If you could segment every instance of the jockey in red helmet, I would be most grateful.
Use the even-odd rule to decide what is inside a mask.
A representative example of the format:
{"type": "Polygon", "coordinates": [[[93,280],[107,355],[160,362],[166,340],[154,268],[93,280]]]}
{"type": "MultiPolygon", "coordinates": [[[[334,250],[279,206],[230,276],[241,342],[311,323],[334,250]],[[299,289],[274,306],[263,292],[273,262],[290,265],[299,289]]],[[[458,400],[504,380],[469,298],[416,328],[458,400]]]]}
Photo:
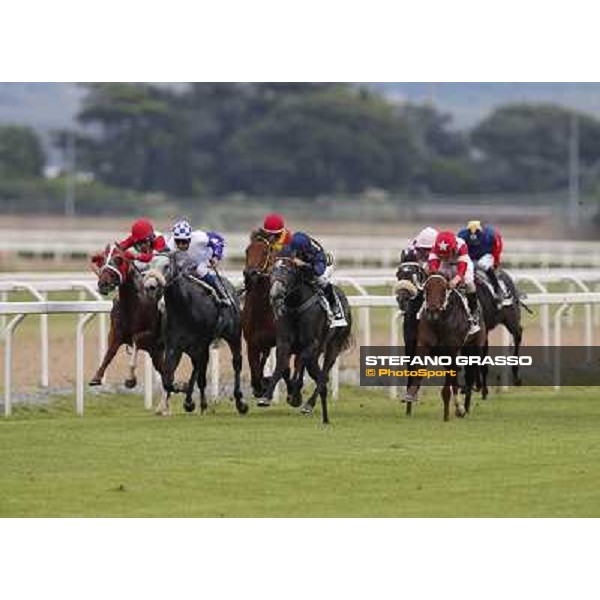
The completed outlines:
{"type": "Polygon", "coordinates": [[[131,235],[118,244],[122,250],[128,250],[133,247],[136,252],[132,253],[132,257],[137,261],[144,263],[149,263],[154,257],[158,253],[166,251],[166,242],[163,236],[159,233],[155,231],[152,224],[148,219],[143,218],[137,220],[132,224],[131,235]]]}
{"type": "Polygon", "coordinates": [[[436,238],[428,259],[428,269],[430,274],[441,273],[449,279],[450,287],[454,288],[460,284],[464,284],[466,291],[466,296],[471,314],[471,329],[469,334],[476,333],[479,329],[479,311],[474,276],[474,267],[469,255],[467,245],[463,239],[459,238],[451,231],[441,231],[436,238]]]}
{"type": "Polygon", "coordinates": [[[265,216],[262,228],[260,230],[262,234],[269,242],[272,248],[277,252],[290,243],[292,235],[291,231],[286,228],[283,217],[277,213],[271,213],[265,216]]]}

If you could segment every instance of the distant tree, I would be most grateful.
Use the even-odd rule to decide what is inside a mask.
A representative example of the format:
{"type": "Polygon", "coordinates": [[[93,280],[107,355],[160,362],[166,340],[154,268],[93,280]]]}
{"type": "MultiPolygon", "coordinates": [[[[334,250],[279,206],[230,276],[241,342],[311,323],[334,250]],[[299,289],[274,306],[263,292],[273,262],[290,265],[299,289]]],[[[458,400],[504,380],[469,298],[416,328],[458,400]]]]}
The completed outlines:
{"type": "Polygon", "coordinates": [[[0,126],[0,178],[6,179],[15,178],[29,178],[42,176],[46,160],[42,145],[35,131],[28,126],[0,126]]]}
{"type": "Polygon", "coordinates": [[[228,160],[226,173],[230,190],[247,190],[256,194],[270,194],[312,195],[329,192],[359,192],[369,187],[400,188],[409,182],[414,172],[417,154],[406,124],[381,97],[342,86],[314,90],[304,94],[289,94],[282,98],[261,118],[255,118],[235,133],[226,147],[228,160]]]}
{"type": "MultiPolygon", "coordinates": [[[[571,111],[563,107],[545,104],[515,104],[499,108],[475,127],[471,137],[473,146],[482,153],[480,165],[484,187],[494,191],[498,190],[530,192],[537,192],[564,189],[568,181],[568,155],[571,111]]],[[[580,148],[581,169],[591,168],[600,156],[600,120],[579,112],[580,148]]]]}
{"type": "Polygon", "coordinates": [[[84,144],[82,160],[102,180],[111,185],[141,190],[164,190],[182,194],[191,192],[191,175],[189,167],[189,139],[185,122],[178,111],[179,99],[173,90],[146,84],[112,83],[86,84],[87,92],[78,120],[97,134],[89,136],[84,144]]]}

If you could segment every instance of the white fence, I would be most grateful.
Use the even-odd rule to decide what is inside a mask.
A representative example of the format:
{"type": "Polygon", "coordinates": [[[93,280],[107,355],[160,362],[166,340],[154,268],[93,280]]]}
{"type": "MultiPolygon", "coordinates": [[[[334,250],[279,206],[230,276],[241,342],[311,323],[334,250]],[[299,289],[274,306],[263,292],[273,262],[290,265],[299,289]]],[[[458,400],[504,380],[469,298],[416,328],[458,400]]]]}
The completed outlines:
{"type": "MultiPolygon", "coordinates": [[[[64,256],[79,255],[88,255],[102,248],[113,239],[107,231],[32,230],[27,232],[27,244],[24,245],[22,237],[18,231],[3,229],[0,236],[0,253],[26,253],[38,256],[52,256],[60,261],[64,256]]],[[[511,239],[503,253],[503,261],[514,268],[525,265],[545,268],[552,265],[567,267],[600,267],[600,242],[547,240],[525,240],[511,239]]],[[[336,256],[353,265],[376,264],[391,266],[397,262],[400,251],[406,246],[408,239],[403,236],[357,236],[325,235],[320,238],[326,248],[336,256]]],[[[227,245],[226,256],[237,261],[243,260],[245,249],[248,243],[248,235],[244,233],[226,233],[227,245]]]]}
{"type": "MultiPolygon", "coordinates": [[[[95,300],[91,301],[51,302],[38,300],[33,302],[0,302],[0,316],[9,315],[13,317],[4,328],[3,335],[5,347],[5,366],[4,414],[9,417],[12,407],[12,352],[13,336],[17,327],[27,315],[70,314],[78,314],[79,318],[76,329],[76,410],[78,415],[84,415],[84,328],[95,315],[105,315],[111,311],[112,302],[95,300]]],[[[567,308],[573,305],[581,305],[586,306],[584,346],[592,347],[592,306],[600,304],[600,292],[577,292],[575,293],[544,293],[530,295],[527,300],[529,305],[542,307],[540,311],[543,345],[550,345],[550,331],[549,306],[559,306],[554,316],[554,332],[553,345],[557,347],[561,346],[561,320],[567,308]]],[[[399,346],[399,312],[394,298],[389,296],[378,296],[363,295],[349,297],[349,304],[359,310],[359,327],[358,336],[362,345],[371,345],[370,309],[375,308],[390,308],[389,333],[389,343],[393,346],[399,346]]],[[[145,406],[149,409],[152,405],[153,373],[148,357],[145,364],[145,406]]],[[[213,353],[211,385],[214,391],[218,389],[219,371],[218,357],[214,356],[218,351],[213,353]]],[[[335,398],[338,392],[338,373],[336,364],[332,377],[332,392],[335,398]]],[[[397,390],[390,387],[390,394],[395,397],[397,390]]],[[[555,388],[560,387],[560,382],[555,379],[555,388]]],[[[556,364],[556,374],[560,365],[556,364]]]]}

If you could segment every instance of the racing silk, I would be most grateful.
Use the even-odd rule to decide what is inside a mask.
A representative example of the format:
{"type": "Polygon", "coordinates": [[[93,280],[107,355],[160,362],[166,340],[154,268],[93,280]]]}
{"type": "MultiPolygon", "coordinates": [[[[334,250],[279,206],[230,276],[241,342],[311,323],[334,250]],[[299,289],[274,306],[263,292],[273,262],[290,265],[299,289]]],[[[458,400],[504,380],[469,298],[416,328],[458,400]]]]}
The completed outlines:
{"type": "Polygon", "coordinates": [[[500,262],[500,257],[503,247],[502,239],[499,231],[491,226],[485,226],[482,230],[476,233],[477,241],[471,240],[471,234],[467,228],[461,229],[458,234],[459,238],[464,240],[468,247],[469,256],[473,261],[477,261],[487,254],[491,254],[494,260],[494,266],[497,267],[500,262]]]}
{"type": "Polygon", "coordinates": [[[125,253],[128,257],[140,262],[149,263],[157,254],[167,250],[167,244],[163,235],[158,232],[155,232],[155,236],[151,245],[151,251],[147,253],[142,253],[136,250],[133,236],[130,236],[118,244],[121,249],[129,252],[125,253]]]}
{"type": "Polygon", "coordinates": [[[284,229],[280,235],[271,243],[271,246],[275,252],[280,252],[283,248],[285,246],[289,244],[291,240],[292,236],[292,232],[288,229],[284,229]]]}
{"type": "Polygon", "coordinates": [[[310,238],[310,246],[307,251],[299,252],[297,253],[297,257],[308,264],[314,276],[319,277],[323,275],[327,266],[327,256],[321,244],[311,237],[310,238]]]}
{"type": "MultiPolygon", "coordinates": [[[[220,261],[222,259],[225,243],[224,238],[219,234],[215,232],[206,232],[199,230],[193,231],[189,246],[186,252],[190,259],[197,264],[202,264],[206,263],[213,257],[220,261]]],[[[167,243],[167,247],[169,251],[176,251],[177,249],[174,238],[170,237],[167,243]]]]}
{"type": "Polygon", "coordinates": [[[429,273],[431,274],[436,273],[440,270],[440,266],[444,263],[456,265],[456,273],[463,281],[470,261],[466,242],[461,238],[457,238],[457,249],[448,258],[439,256],[439,250],[440,250],[437,239],[429,255],[428,263],[429,273]]]}

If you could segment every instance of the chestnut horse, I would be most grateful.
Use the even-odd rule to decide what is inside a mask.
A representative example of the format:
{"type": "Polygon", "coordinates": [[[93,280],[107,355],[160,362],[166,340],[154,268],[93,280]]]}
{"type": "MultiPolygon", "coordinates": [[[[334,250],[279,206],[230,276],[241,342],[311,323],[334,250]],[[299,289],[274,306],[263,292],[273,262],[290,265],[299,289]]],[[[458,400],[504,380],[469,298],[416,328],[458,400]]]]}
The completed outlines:
{"type": "MultiPolygon", "coordinates": [[[[463,417],[469,412],[477,366],[465,366],[465,405],[462,404],[458,390],[455,360],[459,352],[465,355],[483,356],[487,337],[485,325],[481,319],[479,332],[469,335],[470,327],[468,311],[463,298],[457,290],[451,289],[446,278],[440,274],[432,274],[423,284],[424,301],[418,328],[416,353],[421,357],[439,355],[452,357],[452,366],[446,368],[445,382],[441,392],[444,408],[444,421],[449,421],[449,399],[454,398],[456,416],[463,417]]],[[[407,392],[406,402],[414,402],[422,377],[413,377],[407,392]]]]}
{"type": "Polygon", "coordinates": [[[135,367],[138,349],[149,353],[156,371],[162,372],[164,355],[164,347],[161,338],[161,319],[157,299],[146,293],[143,284],[143,277],[131,259],[115,244],[106,247],[105,251],[92,256],[93,270],[98,274],[98,290],[103,296],[118,288],[118,298],[114,301],[110,316],[111,322],[108,341],[108,348],[101,364],[89,384],[93,386],[101,384],[106,369],[123,343],[133,348],[129,365],[129,375],[125,382],[125,387],[132,388],[136,386],[135,367]]]}
{"type": "MultiPolygon", "coordinates": [[[[260,399],[258,406],[268,406],[271,402],[264,397],[268,387],[269,379],[264,377],[264,368],[272,348],[276,346],[276,335],[274,317],[269,298],[270,284],[270,271],[277,253],[273,248],[270,242],[258,232],[254,232],[250,238],[250,243],[246,249],[246,256],[244,272],[245,292],[245,298],[241,316],[242,331],[247,347],[248,360],[251,373],[251,384],[254,396],[260,399]]],[[[290,387],[290,369],[285,370],[283,377],[288,387],[288,402],[293,406],[301,406],[301,397],[296,394],[292,398],[290,387]]]]}

